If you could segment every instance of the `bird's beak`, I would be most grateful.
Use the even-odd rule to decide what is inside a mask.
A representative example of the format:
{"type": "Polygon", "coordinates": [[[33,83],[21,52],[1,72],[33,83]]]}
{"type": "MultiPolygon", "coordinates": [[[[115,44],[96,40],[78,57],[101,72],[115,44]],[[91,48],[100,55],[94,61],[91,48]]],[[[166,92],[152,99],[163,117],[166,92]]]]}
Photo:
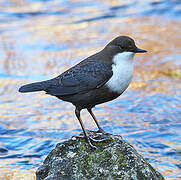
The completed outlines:
{"type": "Polygon", "coordinates": [[[137,48],[136,48],[135,51],[135,53],[146,53],[148,51],[143,49],[137,48]]]}

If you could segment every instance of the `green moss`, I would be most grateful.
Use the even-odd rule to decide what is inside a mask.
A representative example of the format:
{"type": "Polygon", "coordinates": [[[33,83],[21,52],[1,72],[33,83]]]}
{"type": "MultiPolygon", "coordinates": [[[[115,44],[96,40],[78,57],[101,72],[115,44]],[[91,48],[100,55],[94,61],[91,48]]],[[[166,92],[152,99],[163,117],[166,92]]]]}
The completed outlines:
{"type": "Polygon", "coordinates": [[[86,149],[85,144],[83,142],[80,147],[81,151],[86,149]]]}
{"type": "Polygon", "coordinates": [[[95,157],[91,154],[90,154],[87,159],[88,162],[93,161],[95,157]]]}
{"type": "Polygon", "coordinates": [[[127,164],[124,162],[121,163],[122,166],[126,166],[127,164]]]}
{"type": "Polygon", "coordinates": [[[123,158],[123,156],[122,152],[119,151],[118,154],[120,160],[124,159],[123,158]]]}

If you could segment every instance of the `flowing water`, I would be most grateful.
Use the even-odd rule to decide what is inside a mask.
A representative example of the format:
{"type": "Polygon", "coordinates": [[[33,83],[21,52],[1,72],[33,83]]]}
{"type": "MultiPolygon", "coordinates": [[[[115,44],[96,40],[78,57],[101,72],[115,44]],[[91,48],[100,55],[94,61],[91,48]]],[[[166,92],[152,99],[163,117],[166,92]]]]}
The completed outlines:
{"type": "MultiPolygon", "coordinates": [[[[23,94],[18,93],[18,88],[23,84],[43,80],[54,77],[77,63],[84,58],[98,51],[112,39],[119,35],[128,35],[136,39],[136,44],[141,48],[149,50],[147,54],[135,55],[135,71],[132,84],[124,94],[116,100],[97,106],[94,111],[100,123],[104,130],[114,134],[120,134],[128,141],[160,172],[164,175],[165,179],[174,180],[181,179],[181,30],[181,0],[130,0],[126,1],[116,0],[95,1],[71,0],[1,0],[0,5],[0,179],[35,179],[35,170],[43,161],[46,156],[56,144],[78,134],[82,131],[73,111],[74,107],[70,104],[44,94],[43,92],[23,94]]],[[[87,129],[95,130],[96,126],[86,111],[82,111],[82,117],[87,129]]]]}

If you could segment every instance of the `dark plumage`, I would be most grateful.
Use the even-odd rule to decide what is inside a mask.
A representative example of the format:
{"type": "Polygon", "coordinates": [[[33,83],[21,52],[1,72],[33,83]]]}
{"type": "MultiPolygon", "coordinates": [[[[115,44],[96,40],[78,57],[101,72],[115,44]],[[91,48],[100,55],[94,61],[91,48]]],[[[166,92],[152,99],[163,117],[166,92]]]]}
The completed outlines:
{"type": "Polygon", "coordinates": [[[27,93],[25,92],[43,91],[62,100],[70,102],[76,107],[75,113],[80,123],[86,138],[91,147],[94,148],[96,147],[92,145],[91,141],[97,142],[97,140],[89,138],[87,134],[80,117],[80,111],[85,108],[87,109],[95,121],[98,127],[100,132],[104,132],[99,125],[93,113],[92,114],[92,109],[95,105],[109,101],[117,98],[127,87],[123,88],[124,90],[119,92],[110,89],[106,84],[113,76],[113,66],[114,62],[113,60],[116,55],[125,52],[132,52],[133,54],[139,52],[147,52],[138,48],[137,48],[133,40],[126,36],[119,36],[108,44],[103,50],[87,58],[76,65],[55,78],[49,80],[25,85],[20,88],[18,92],[27,93]]]}

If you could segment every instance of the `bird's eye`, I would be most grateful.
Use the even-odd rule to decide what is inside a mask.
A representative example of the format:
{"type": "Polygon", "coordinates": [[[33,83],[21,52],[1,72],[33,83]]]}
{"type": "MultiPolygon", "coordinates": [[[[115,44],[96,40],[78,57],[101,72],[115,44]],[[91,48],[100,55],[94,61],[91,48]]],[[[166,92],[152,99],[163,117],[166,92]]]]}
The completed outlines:
{"type": "Polygon", "coordinates": [[[120,45],[119,46],[119,47],[122,51],[124,48],[124,46],[120,45]]]}

